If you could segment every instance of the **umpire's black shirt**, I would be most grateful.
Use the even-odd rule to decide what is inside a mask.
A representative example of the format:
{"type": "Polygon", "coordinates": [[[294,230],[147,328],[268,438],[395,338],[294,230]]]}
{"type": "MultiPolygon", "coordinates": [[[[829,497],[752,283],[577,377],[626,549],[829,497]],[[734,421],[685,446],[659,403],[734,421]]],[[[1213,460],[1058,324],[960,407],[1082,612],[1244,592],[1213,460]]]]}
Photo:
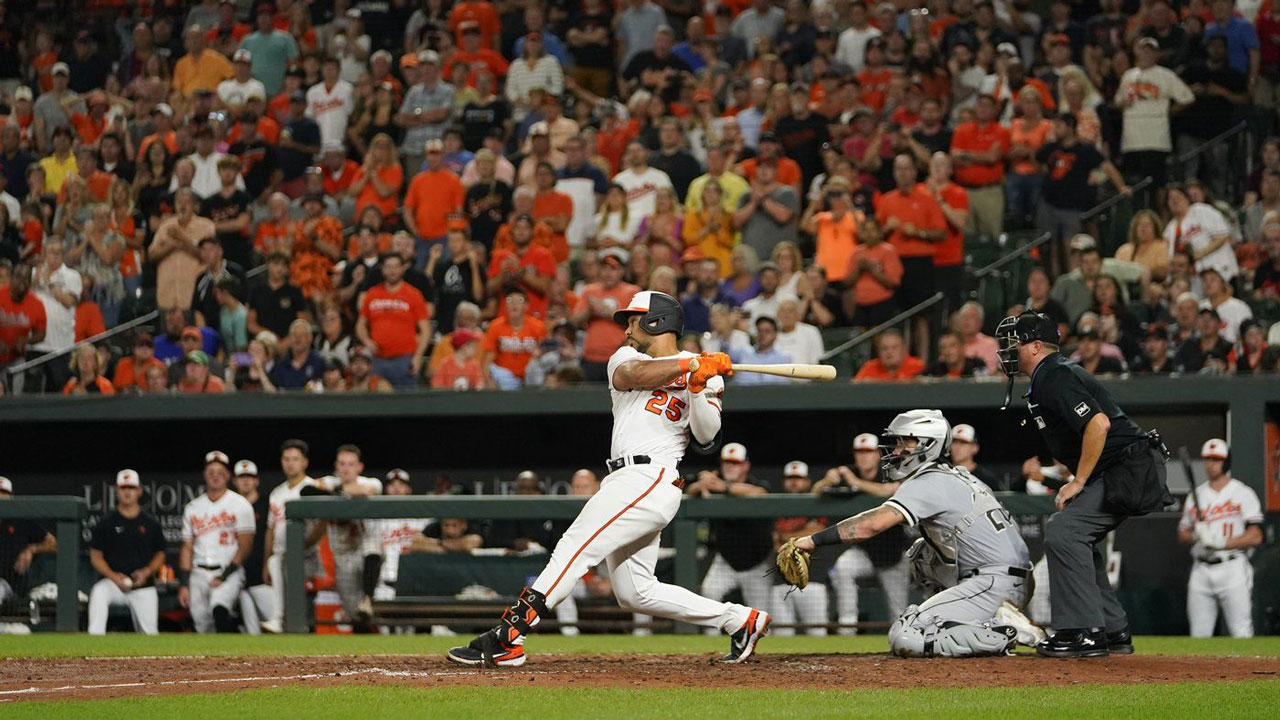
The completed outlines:
{"type": "Polygon", "coordinates": [[[1111,423],[1097,469],[1103,470],[1115,464],[1121,457],[1120,452],[1133,443],[1146,440],[1144,433],[1117,405],[1108,391],[1088,372],[1059,353],[1054,353],[1043,359],[1032,374],[1027,396],[1029,414],[1054,457],[1074,472],[1079,463],[1085,426],[1098,413],[1106,414],[1111,423]]]}
{"type": "Polygon", "coordinates": [[[104,558],[112,570],[128,575],[135,571],[146,567],[157,553],[165,550],[166,546],[162,528],[156,517],[143,510],[134,518],[125,518],[116,510],[102,518],[93,531],[90,547],[103,553],[104,558]]]}

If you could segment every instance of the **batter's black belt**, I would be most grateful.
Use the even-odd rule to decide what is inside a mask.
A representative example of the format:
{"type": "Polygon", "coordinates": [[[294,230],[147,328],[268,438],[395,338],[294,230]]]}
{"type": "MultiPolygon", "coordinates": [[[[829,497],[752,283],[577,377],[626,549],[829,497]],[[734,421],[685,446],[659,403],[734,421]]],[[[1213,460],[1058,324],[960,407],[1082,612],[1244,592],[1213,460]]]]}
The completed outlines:
{"type": "Polygon", "coordinates": [[[206,565],[198,564],[194,567],[204,570],[211,571],[220,571],[224,569],[225,565],[206,565]]]}
{"type": "MultiPolygon", "coordinates": [[[[651,456],[643,455],[637,455],[633,456],[624,456],[606,460],[606,468],[612,473],[631,465],[646,465],[651,463],[651,456]]],[[[684,478],[677,475],[672,481],[672,484],[679,489],[683,490],[686,484],[684,478]]]]}
{"type": "Polygon", "coordinates": [[[1029,578],[1031,573],[1028,569],[1011,566],[987,566],[980,568],[975,568],[968,571],[960,576],[961,580],[981,574],[983,570],[993,571],[984,574],[1004,574],[1023,579],[1029,578]]]}
{"type": "Polygon", "coordinates": [[[1223,557],[1205,558],[1197,558],[1195,561],[1209,565],[1215,565],[1246,557],[1243,553],[1232,553],[1223,557]]]}

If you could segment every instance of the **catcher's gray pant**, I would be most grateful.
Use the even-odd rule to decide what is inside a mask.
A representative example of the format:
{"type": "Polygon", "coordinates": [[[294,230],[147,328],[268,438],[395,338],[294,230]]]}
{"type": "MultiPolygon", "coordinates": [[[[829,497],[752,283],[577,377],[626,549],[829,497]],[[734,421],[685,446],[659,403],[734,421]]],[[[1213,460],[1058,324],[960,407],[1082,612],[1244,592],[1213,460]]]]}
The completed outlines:
{"type": "MultiPolygon", "coordinates": [[[[858,621],[859,607],[857,580],[868,578],[877,574],[884,593],[890,617],[899,617],[907,609],[910,573],[905,556],[893,565],[876,568],[864,548],[854,546],[842,553],[833,565],[830,574],[837,598],[838,621],[843,626],[855,625],[858,621]]],[[[856,635],[856,628],[843,627],[838,631],[842,635],[856,635]]]]}
{"type": "Polygon", "coordinates": [[[1063,510],[1050,517],[1046,524],[1044,543],[1045,555],[1048,561],[1052,624],[1055,630],[1103,627],[1108,632],[1120,631],[1128,626],[1127,618],[1108,577],[1104,545],[1107,534],[1118,526],[1126,516],[1109,513],[1103,509],[1105,489],[1102,480],[1089,483],[1063,510]]]}
{"type": "Polygon", "coordinates": [[[773,585],[771,592],[771,603],[768,610],[773,614],[774,627],[773,634],[790,636],[795,634],[795,628],[776,627],[780,624],[794,624],[798,621],[810,627],[805,630],[806,634],[812,636],[824,636],[829,633],[826,625],[829,621],[829,595],[827,587],[820,583],[811,583],[802,590],[794,589],[788,585],[773,585]]]}
{"type": "Polygon", "coordinates": [[[275,616],[275,592],[271,586],[264,584],[258,584],[242,590],[239,597],[240,613],[245,630],[248,634],[257,635],[261,633],[261,621],[270,619],[275,616]]]}
{"type": "Polygon", "coordinates": [[[891,652],[902,657],[969,657],[987,655],[1003,655],[1017,635],[992,628],[997,610],[1005,600],[1019,607],[1026,601],[1028,580],[1002,573],[975,575],[961,581],[955,586],[934,595],[918,606],[912,605],[891,627],[888,636],[891,652]]]}
{"type": "Polygon", "coordinates": [[[215,632],[215,624],[213,613],[215,607],[224,607],[229,611],[234,609],[239,599],[239,594],[245,580],[243,569],[239,569],[216,587],[211,587],[210,582],[221,575],[219,571],[206,570],[198,567],[191,570],[189,586],[190,602],[189,609],[196,631],[201,634],[215,632]]]}
{"type": "Polygon", "coordinates": [[[91,589],[88,608],[88,633],[92,635],[105,635],[109,609],[113,605],[128,605],[136,632],[148,635],[158,634],[158,595],[155,587],[151,586],[124,592],[111,579],[101,578],[91,589]]]}

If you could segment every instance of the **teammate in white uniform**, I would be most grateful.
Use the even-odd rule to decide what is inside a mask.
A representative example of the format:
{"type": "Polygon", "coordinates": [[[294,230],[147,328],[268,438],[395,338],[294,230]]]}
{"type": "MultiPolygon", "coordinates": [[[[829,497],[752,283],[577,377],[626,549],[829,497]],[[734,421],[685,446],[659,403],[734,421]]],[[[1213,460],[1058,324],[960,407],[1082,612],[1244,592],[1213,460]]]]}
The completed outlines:
{"type": "MultiPolygon", "coordinates": [[[[283,561],[286,549],[286,534],[284,526],[284,506],[290,501],[299,497],[304,487],[316,487],[316,482],[305,473],[309,464],[309,445],[304,441],[290,438],[281,445],[281,468],[287,480],[272,490],[269,496],[269,516],[267,520],[267,536],[264,546],[264,581],[271,586],[275,594],[274,615],[260,623],[262,630],[273,633],[283,633],[284,593],[283,561]]],[[[316,524],[308,534],[306,546],[310,548],[319,538],[324,525],[316,524]]]]}
{"type": "MultiPolygon", "coordinates": [[[[375,520],[327,521],[328,538],[335,565],[335,584],[346,616],[364,628],[372,618],[372,596],[378,580],[382,562],[382,541],[379,521],[375,520]]],[[[374,478],[361,475],[364,469],[361,451],[356,445],[344,444],[337,449],[335,460],[335,474],[319,479],[318,485],[329,492],[351,498],[381,495],[383,490],[382,482],[374,478]]]]}
{"type": "MultiPolygon", "coordinates": [[[[410,518],[398,518],[380,520],[379,531],[383,560],[378,584],[373,593],[373,600],[390,600],[395,598],[400,555],[410,551],[415,538],[419,537],[432,519],[410,518]]],[[[384,483],[384,495],[403,496],[412,494],[409,473],[400,467],[387,472],[384,483]]],[[[379,630],[384,634],[414,634],[415,628],[407,626],[391,628],[384,625],[379,630]]]]}
{"type": "Polygon", "coordinates": [[[614,320],[627,326],[626,344],[611,357],[607,367],[614,419],[609,474],[559,541],[545,569],[504,614],[499,625],[466,645],[449,650],[448,659],[466,665],[520,666],[525,662],[524,639],[545,615],[560,604],[589,569],[606,561],[615,596],[623,608],[656,616],[719,629],[732,634],[726,662],[741,662],[753,655],[757,642],[767,631],[770,617],[764,611],[734,604],[713,601],[684,588],[659,582],[654,574],[662,531],[678,512],[684,484],[676,468],[691,440],[700,451],[713,451],[719,437],[723,382],[719,376],[731,374],[731,362],[722,354],[696,356],[677,349],[685,315],[677,299],[663,293],[647,291],[636,294],[627,307],[615,313],[614,320]],[[699,365],[690,373],[695,356],[699,365]]]}
{"type": "Polygon", "coordinates": [[[197,633],[235,632],[236,624],[231,613],[238,603],[240,591],[244,584],[244,573],[240,563],[251,553],[255,526],[252,506],[242,496],[227,488],[231,475],[231,462],[223,452],[214,450],[206,454],[204,473],[206,492],[188,503],[184,509],[182,527],[183,544],[180,552],[179,567],[182,575],[178,601],[184,607],[188,607],[197,633]]]}
{"type": "Polygon", "coordinates": [[[1225,440],[1214,438],[1204,443],[1201,454],[1209,482],[1195,488],[1195,499],[1188,497],[1178,527],[1178,541],[1192,548],[1193,565],[1188,584],[1187,609],[1192,637],[1208,637],[1213,636],[1220,606],[1232,637],[1252,637],[1254,633],[1252,615],[1253,570],[1249,560],[1249,550],[1261,544],[1263,515],[1258,496],[1249,486],[1231,477],[1229,448],[1225,440]]]}

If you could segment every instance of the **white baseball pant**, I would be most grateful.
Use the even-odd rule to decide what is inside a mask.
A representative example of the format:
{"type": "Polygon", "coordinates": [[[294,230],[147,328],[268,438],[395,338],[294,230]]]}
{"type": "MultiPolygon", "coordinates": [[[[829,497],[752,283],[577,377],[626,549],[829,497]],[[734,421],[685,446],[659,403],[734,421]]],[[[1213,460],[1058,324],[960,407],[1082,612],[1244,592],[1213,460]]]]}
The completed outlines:
{"type": "Polygon", "coordinates": [[[826,636],[828,632],[826,625],[829,621],[829,589],[821,583],[812,583],[802,590],[794,590],[790,585],[774,585],[771,591],[772,600],[769,609],[773,616],[774,626],[773,634],[789,636],[795,635],[795,629],[778,627],[779,624],[794,624],[798,621],[811,626],[804,631],[807,636],[826,636]]]}
{"type": "Polygon", "coordinates": [[[1253,569],[1247,558],[1242,554],[1235,558],[1213,565],[1201,562],[1194,562],[1188,582],[1187,608],[1191,637],[1211,637],[1214,633],[1220,605],[1230,636],[1248,639],[1254,635],[1252,606],[1253,569]]]}
{"type": "MultiPolygon", "coordinates": [[[[859,606],[857,580],[877,575],[881,586],[884,591],[890,617],[896,618],[902,615],[907,606],[910,572],[905,556],[893,565],[876,569],[865,549],[855,546],[842,553],[833,565],[830,574],[837,596],[837,606],[838,618],[841,625],[852,625],[858,622],[859,606]]],[[[838,633],[842,635],[856,635],[856,628],[842,627],[838,633]]]]}
{"type": "Polygon", "coordinates": [[[273,588],[265,584],[259,584],[243,589],[239,595],[240,614],[246,633],[253,635],[261,634],[261,621],[272,618],[275,613],[275,594],[273,588]]]}
{"type": "Polygon", "coordinates": [[[220,571],[208,570],[196,567],[191,570],[189,588],[190,603],[189,609],[196,631],[202,634],[215,632],[213,612],[214,608],[220,606],[232,611],[236,607],[241,589],[244,583],[244,572],[242,568],[238,569],[216,587],[211,587],[210,582],[221,575],[220,571]]]}
{"type": "Polygon", "coordinates": [[[148,635],[158,634],[158,594],[154,585],[125,592],[110,579],[102,578],[91,588],[88,609],[88,633],[92,635],[103,635],[106,631],[109,609],[113,605],[128,605],[136,632],[148,635]]]}
{"type": "Polygon", "coordinates": [[[544,594],[548,608],[554,609],[568,597],[579,579],[601,562],[606,562],[614,593],[621,606],[631,611],[733,632],[746,622],[750,609],[740,605],[714,601],[679,586],[659,582],[654,573],[657,564],[661,533],[678,511],[682,493],[671,481],[679,477],[675,468],[649,464],[625,467],[604,477],[598,492],[590,498],[557,545],[546,567],[532,585],[532,589],[544,594]]]}

